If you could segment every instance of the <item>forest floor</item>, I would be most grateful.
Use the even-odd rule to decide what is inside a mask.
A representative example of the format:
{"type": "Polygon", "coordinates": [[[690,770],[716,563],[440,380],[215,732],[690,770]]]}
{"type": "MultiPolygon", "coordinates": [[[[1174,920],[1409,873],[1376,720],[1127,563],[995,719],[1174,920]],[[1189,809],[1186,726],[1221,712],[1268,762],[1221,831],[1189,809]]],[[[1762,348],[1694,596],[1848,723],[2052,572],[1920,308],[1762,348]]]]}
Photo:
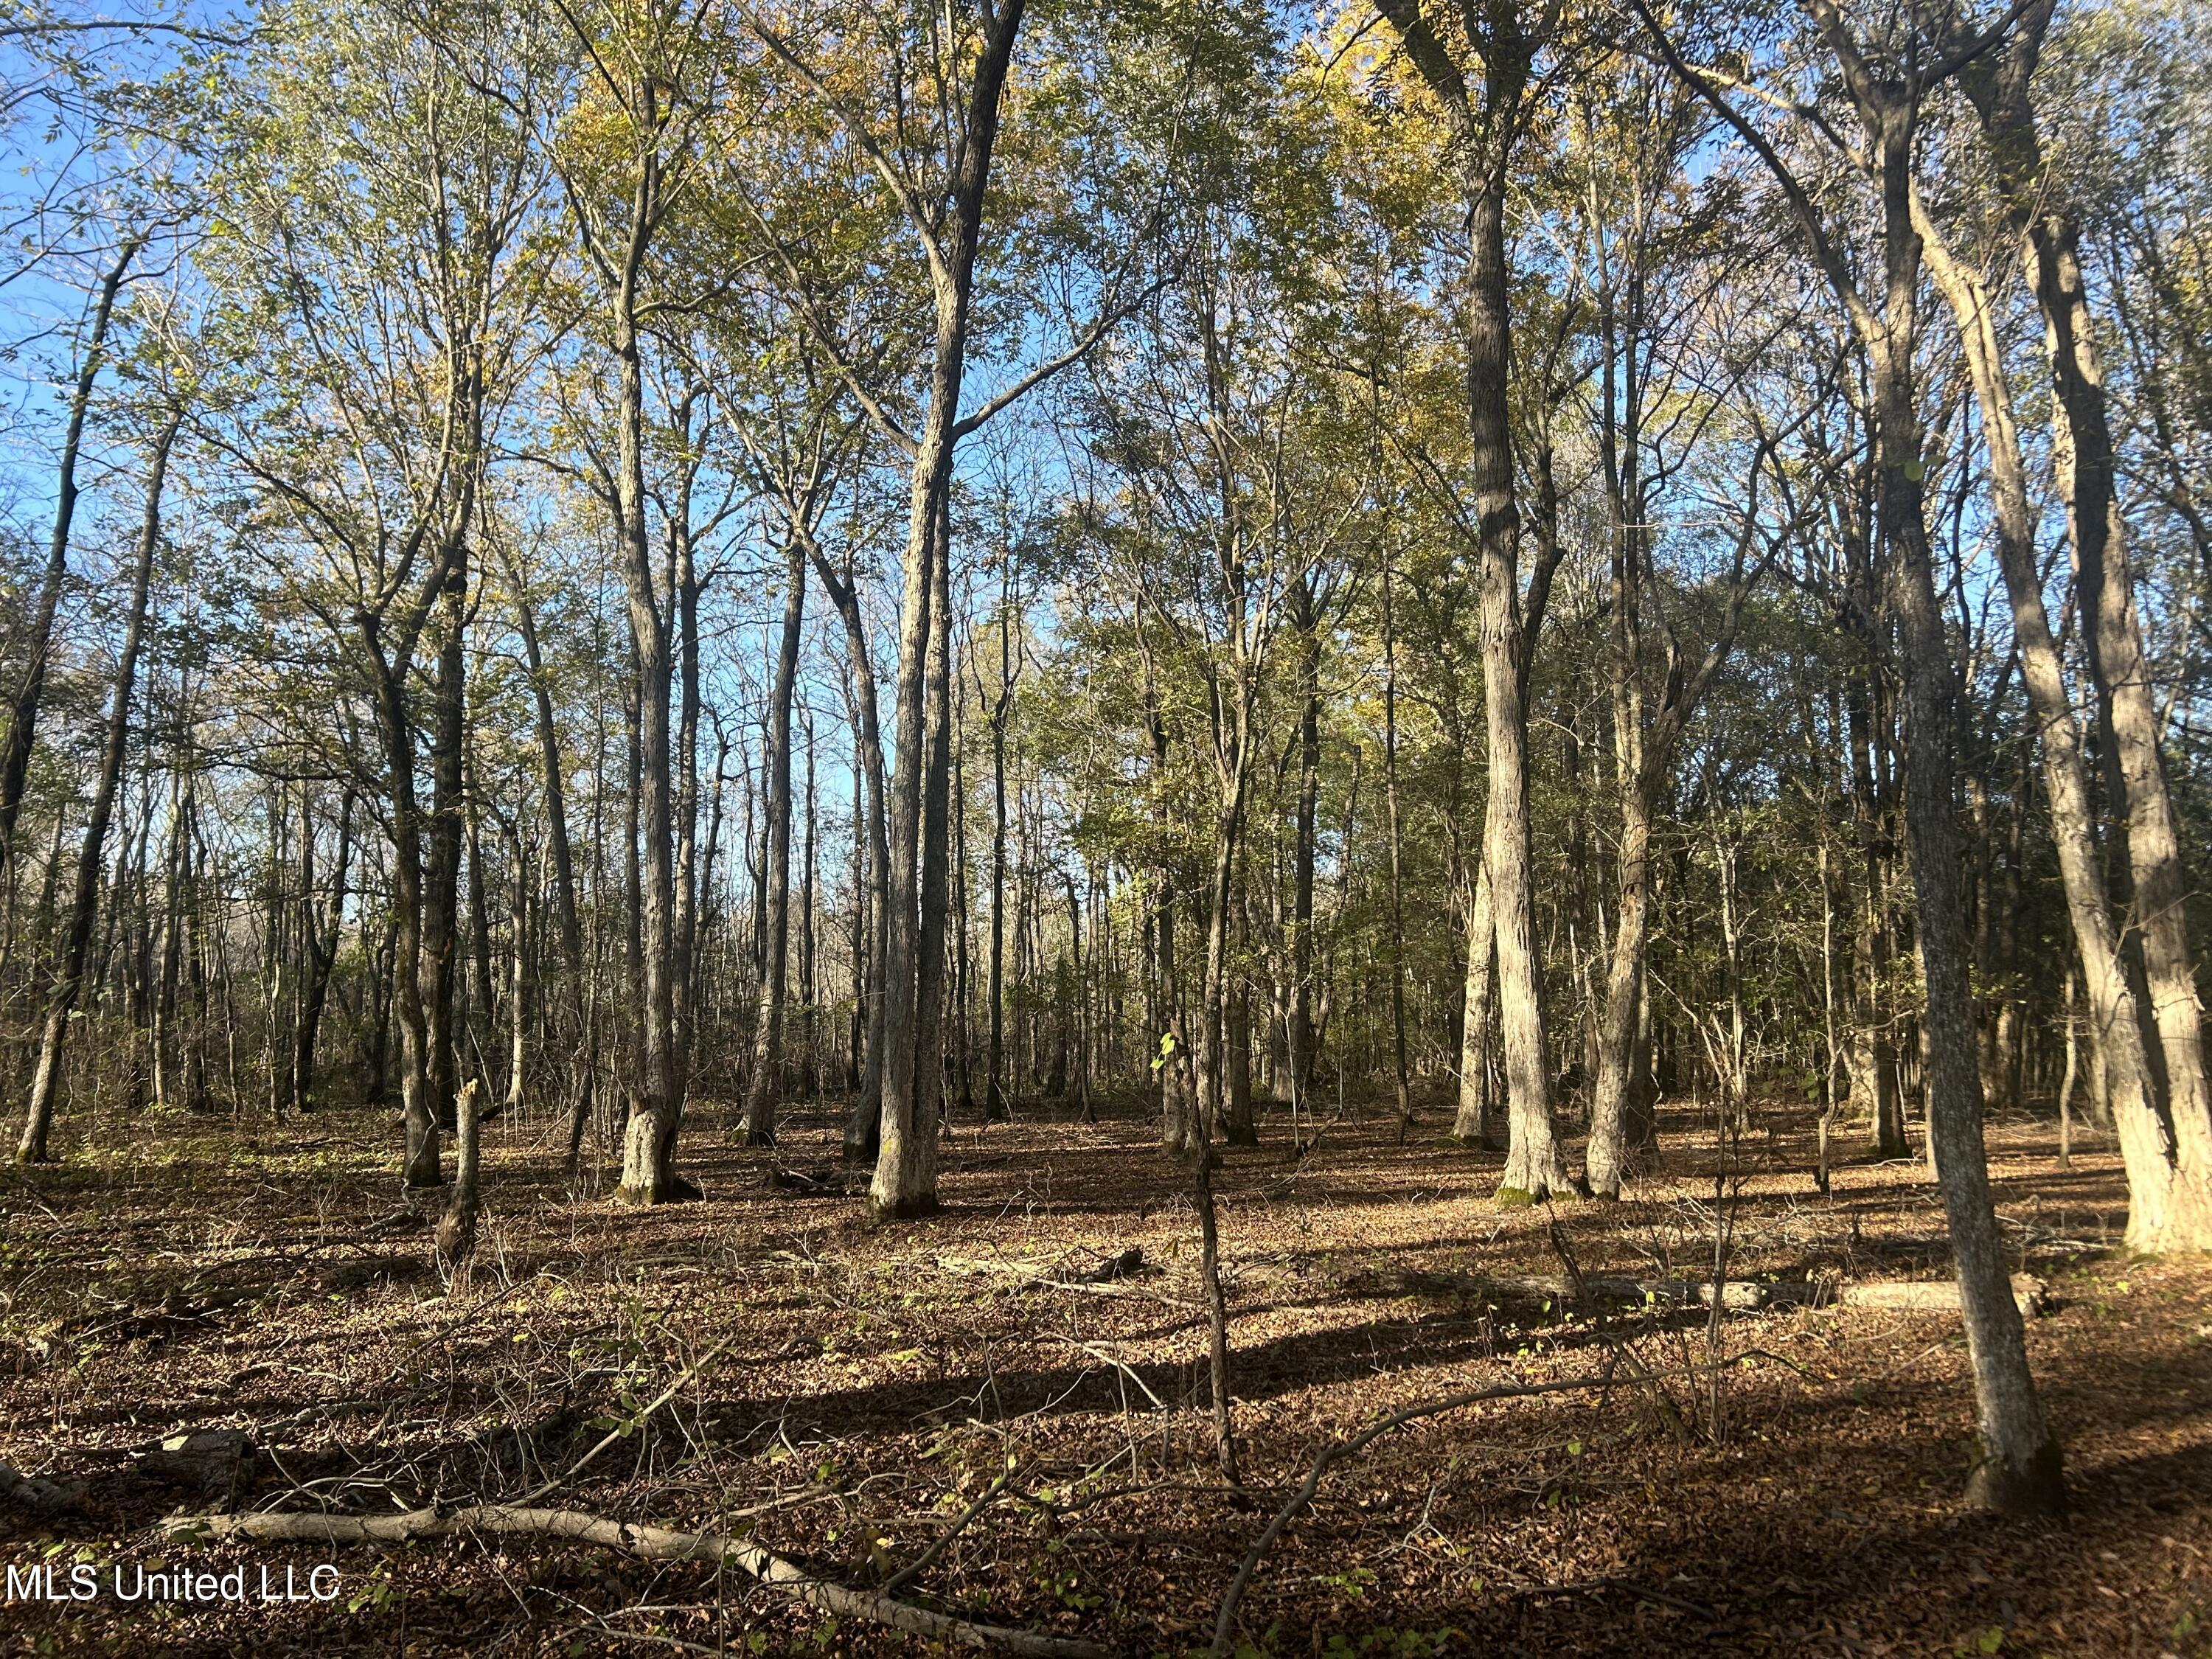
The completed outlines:
{"type": "Polygon", "coordinates": [[[389,1117],[349,1109],[273,1127],[159,1115],[69,1127],[58,1166],[0,1174],[0,1459],[79,1495],[43,1517],[0,1498],[0,1563],[94,1569],[94,1600],[0,1602],[0,1655],[909,1653],[927,1644],[786,1601],[740,1571],[528,1537],[459,1537],[392,1546],[177,1544],[158,1530],[166,1515],[233,1506],[369,1513],[520,1498],[624,1521],[740,1532],[843,1584],[864,1587],[916,1559],[1010,1468],[1012,1476],[899,1595],[965,1616],[1151,1656],[1203,1650],[1237,1567],[1325,1445],[1411,1403],[1504,1383],[1612,1378],[1612,1386],[1491,1401],[1415,1422],[1335,1466],[1255,1574],[1237,1620],[1245,1650],[1267,1654],[2212,1656],[2212,1262],[2129,1260],[2118,1158],[2097,1137],[2063,1170],[2047,1123],[1994,1125],[1991,1158],[2006,1237],[2053,1304],[2027,1325],[2031,1358],[2064,1446],[2073,1509],[2063,1522],[1996,1522],[1959,1507],[1973,1418],[1956,1313],[1858,1309],[1601,1310],[1494,1283],[1564,1272],[1709,1276],[1722,1230],[1730,1279],[1943,1279],[1943,1229],[1934,1188],[1917,1163],[1843,1166],[1828,1196],[1814,1191],[1802,1107],[1759,1115],[1733,1149],[1686,1106],[1663,1114],[1663,1156],[1620,1206],[1496,1206],[1498,1158],[1444,1144],[1431,1111],[1402,1146],[1387,1115],[1332,1125],[1295,1161],[1279,1123],[1218,1176],[1243,1492],[1225,1488],[1213,1455],[1192,1202],[1137,1117],[961,1127],[945,1148],[939,1216],[868,1232],[851,1200],[769,1186],[776,1165],[838,1182],[830,1114],[798,1114],[775,1156],[736,1147],[718,1109],[692,1113],[682,1153],[706,1200],[642,1213],[564,1187],[556,1127],[503,1121],[487,1127],[485,1229],[467,1281],[443,1283],[424,1232],[397,1228],[389,1117]],[[246,1602],[125,1603],[112,1592],[113,1569],[246,1570],[246,1602]],[[234,1470],[144,1455],[166,1436],[225,1426],[247,1431],[254,1450],[234,1470]],[[260,1601],[259,1588],[325,1563],[337,1567],[334,1600],[260,1601]],[[1134,1246],[1149,1270],[1102,1283],[1067,1279],[1134,1246]]]}

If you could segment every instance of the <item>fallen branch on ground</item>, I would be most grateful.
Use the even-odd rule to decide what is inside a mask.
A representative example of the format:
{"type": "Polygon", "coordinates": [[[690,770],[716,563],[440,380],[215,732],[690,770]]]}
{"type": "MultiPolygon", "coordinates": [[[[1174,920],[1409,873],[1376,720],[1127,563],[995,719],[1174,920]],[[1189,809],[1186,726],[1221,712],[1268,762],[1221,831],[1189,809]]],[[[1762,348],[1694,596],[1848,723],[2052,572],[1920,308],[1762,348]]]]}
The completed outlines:
{"type": "Polygon", "coordinates": [[[1205,1313],[1205,1304],[1171,1295],[1145,1282],[1148,1274],[1101,1282],[1058,1277],[1055,1271],[1042,1271],[1039,1264],[940,1255],[934,1259],[939,1270],[963,1276],[1006,1275],[1026,1285],[1112,1298],[1141,1298],[1205,1313]]]}
{"type": "Polygon", "coordinates": [[[1057,1282],[1066,1284],[1103,1284],[1123,1279],[1157,1273],[1162,1270],[1147,1262],[1140,1247],[1133,1246],[1104,1259],[1096,1266],[1084,1270],[1065,1269],[1052,1276],[1057,1282]]]}
{"type": "Polygon", "coordinates": [[[1110,1649],[1091,1642],[968,1621],[895,1600],[885,1594],[836,1585],[753,1542],[718,1534],[691,1534],[639,1523],[621,1522],[577,1511],[481,1504],[447,1510],[426,1509],[390,1516],[354,1516],[279,1511],[173,1517],[162,1526],[171,1538],[343,1544],[404,1541],[478,1533],[537,1536],[599,1545],[647,1560],[695,1560],[735,1565],[771,1589],[816,1609],[976,1650],[993,1650],[1042,1659],[1109,1659],[1110,1649]]]}
{"type": "Polygon", "coordinates": [[[0,1505],[10,1505],[40,1517],[48,1517],[78,1510],[85,1495],[82,1481],[56,1482],[22,1474],[9,1462],[0,1462],[0,1505]]]}
{"type": "Polygon", "coordinates": [[[714,1345],[672,1382],[661,1394],[634,1416],[618,1424],[565,1471],[527,1493],[520,1502],[525,1504],[534,1502],[574,1478],[606,1449],[646,1423],[663,1406],[670,1402],[683,1388],[732,1344],[732,1338],[726,1338],[714,1345]]]}
{"type": "Polygon", "coordinates": [[[1007,1466],[945,1530],[911,1563],[889,1577],[881,1587],[880,1595],[891,1596],[925,1570],[1010,1483],[1018,1469],[1018,1461],[1010,1456],[1007,1466]]]}
{"type": "MultiPolygon", "coordinates": [[[[1957,1312],[1960,1307],[1960,1291],[1956,1279],[1846,1282],[1835,1288],[1834,1304],[1846,1308],[1881,1309],[1895,1310],[1957,1312]]],[[[2039,1316],[2050,1310],[2049,1286],[2028,1274],[2015,1274],[2010,1280],[2014,1298],[2024,1315],[2039,1316]]]]}
{"type": "MultiPolygon", "coordinates": [[[[1354,1273],[1341,1282],[1344,1289],[1362,1293],[1426,1296],[1452,1295],[1554,1302],[1563,1308],[1589,1299],[1630,1304],[1711,1305],[1715,1291],[1708,1279],[1642,1279],[1621,1275],[1489,1275],[1392,1267],[1354,1273]]],[[[1796,1281],[1728,1280],[1721,1285],[1723,1307],[1733,1310],[1788,1307],[1877,1309],[1914,1311],[1958,1311],[1960,1301],[1955,1279],[1846,1281],[1814,1279],[1796,1281]]],[[[2024,1314],[2039,1315],[2047,1310],[2047,1286],[2027,1274],[2013,1277],[2014,1295],[2024,1314]]]]}
{"type": "MultiPolygon", "coordinates": [[[[1096,1345],[1056,1333],[1045,1333],[1046,1340],[1060,1342],[1103,1363],[1115,1370],[1138,1387],[1156,1408],[1164,1410],[1165,1407],[1159,1396],[1143,1379],[1128,1363],[1096,1345]]],[[[1201,1318],[1184,1322],[1187,1326],[1205,1323],[1201,1318]]]]}

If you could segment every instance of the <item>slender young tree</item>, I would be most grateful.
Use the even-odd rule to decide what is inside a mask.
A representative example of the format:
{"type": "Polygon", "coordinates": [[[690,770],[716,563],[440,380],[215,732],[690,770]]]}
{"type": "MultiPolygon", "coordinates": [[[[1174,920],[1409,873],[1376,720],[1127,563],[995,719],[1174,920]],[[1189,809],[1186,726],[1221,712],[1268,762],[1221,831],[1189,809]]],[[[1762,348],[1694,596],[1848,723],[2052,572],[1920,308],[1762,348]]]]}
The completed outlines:
{"type": "Polygon", "coordinates": [[[777,1109],[782,1088],[784,1034],[790,933],[790,848],[793,812],[791,748],[792,712],[803,630],[807,560],[803,543],[789,537],[785,562],[783,613],[768,712],[766,806],[769,819],[766,877],[767,938],[750,1079],[744,1105],[744,1137],[750,1145],[769,1147],[775,1143],[777,1109]]]}
{"type": "Polygon", "coordinates": [[[131,265],[144,245],[139,237],[127,237],[103,276],[93,303],[90,322],[82,345],[58,463],[55,511],[47,552],[27,633],[20,646],[20,666],[11,693],[4,747],[0,747],[0,880],[13,884],[13,848],[52,648],[52,641],[80,492],[77,471],[91,400],[107,355],[107,339],[117,301],[131,265]]]}
{"type": "Polygon", "coordinates": [[[99,773],[81,847],[68,918],[64,926],[24,1125],[15,1153],[20,1163],[44,1163],[49,1158],[48,1141],[59,1089],[64,1043],[83,989],[104,866],[104,846],[124,775],[131,724],[131,708],[148,610],[153,569],[161,538],[161,500],[172,453],[184,417],[180,411],[168,416],[149,447],[145,508],[137,549],[122,643],[112,685],[99,773]]]}

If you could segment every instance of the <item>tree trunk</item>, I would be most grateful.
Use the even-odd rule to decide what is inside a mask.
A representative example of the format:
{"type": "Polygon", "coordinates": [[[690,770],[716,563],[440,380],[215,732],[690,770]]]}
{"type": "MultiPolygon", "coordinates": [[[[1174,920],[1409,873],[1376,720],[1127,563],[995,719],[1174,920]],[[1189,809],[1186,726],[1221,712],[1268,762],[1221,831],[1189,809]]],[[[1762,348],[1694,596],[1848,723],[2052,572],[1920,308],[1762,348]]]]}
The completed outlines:
{"type": "Polygon", "coordinates": [[[2146,983],[2164,1073],[2177,1182],[2168,1225],[2180,1248],[2212,1245],[2212,1096],[2185,913],[2189,887],[2159,744],[2159,721],[2143,654],[2102,371],[2077,248],[2080,231],[2062,181],[2048,172],[2028,88],[2056,0],[2033,0],[2002,51],[1985,54],[1962,76],[1996,161],[1996,173],[2009,224],[2019,239],[2024,272],[2044,320],[2051,376],[2054,465],[2075,556],[2086,659],[2108,723],[2126,817],[2126,848],[2146,983]]]}
{"type": "Polygon", "coordinates": [[[615,489],[621,566],[635,667],[641,885],[639,1073],[631,1096],[617,1198],[635,1205],[653,1205],[697,1196],[697,1189],[674,1172],[673,1154],[683,1113],[677,1008],[676,890],[670,720],[672,675],[670,608],[656,584],[647,515],[643,373],[637,319],[645,250],[664,207],[657,85],[641,76],[637,85],[641,121],[653,143],[638,172],[627,243],[611,300],[613,343],[618,368],[617,449],[615,489]]]}
{"type": "Polygon", "coordinates": [[[480,1206],[480,1135],[482,1093],[478,1079],[471,1079],[459,1090],[457,1098],[455,1178],[447,1207],[434,1233],[434,1247],[439,1263],[450,1273],[464,1268],[473,1251],[480,1206]]]}
{"type": "MultiPolygon", "coordinates": [[[[1914,379],[1915,310],[1922,247],[1911,218],[1911,164],[1917,99],[1859,76],[1852,87],[1879,167],[1887,287],[1881,314],[1865,313],[1875,387],[1880,514],[1905,664],[1906,811],[1926,997],[1928,1121],[1954,1259],[1978,1407],[1981,1456],[1967,1484],[1969,1502],[2004,1511],[2047,1510],[2063,1504],[2060,1457],[2027,1364],[2022,1327],[1988,1187],[1968,952],[1960,884],[1962,856],[1954,777],[1956,676],[1936,595],[1923,502],[1923,441],[1914,379]]],[[[1828,0],[1814,0],[1827,33],[1842,51],[1845,33],[1828,0]]]]}
{"type": "Polygon", "coordinates": [[[461,1035],[456,1032],[456,1003],[461,1000],[459,905],[465,831],[464,753],[465,733],[465,550],[457,543],[447,561],[447,576],[439,601],[440,656],[432,690],[431,757],[432,801],[423,902],[422,989],[426,1037],[426,1084],[429,1109],[442,1129],[453,1129],[461,1035]]]}
{"type": "Polygon", "coordinates": [[[393,661],[384,653],[379,617],[366,615],[359,624],[374,677],[377,713],[391,794],[393,855],[392,878],[392,929],[390,1014],[399,1024],[401,1103],[404,1139],[403,1183],[410,1190],[440,1186],[439,1121],[431,1105],[426,1075],[428,1038],[422,994],[422,888],[420,815],[415,787],[415,743],[405,693],[406,658],[393,661]]]}
{"type": "Polygon", "coordinates": [[[597,1067],[592,1057],[583,1053],[586,963],[572,850],[566,813],[565,782],[550,685],[543,663],[532,606],[512,560],[506,566],[532,692],[541,785],[545,798],[547,844],[553,868],[556,917],[562,948],[562,1022],[556,1026],[562,1045],[575,1056],[566,1172],[574,1179],[592,1111],[597,1067]]]}
{"type": "Polygon", "coordinates": [[[327,927],[317,921],[313,884],[313,836],[303,812],[301,916],[302,941],[308,954],[306,979],[295,1026],[290,1086],[290,1106],[295,1113],[313,1109],[316,1044],[332,970],[341,940],[344,914],[355,798],[349,788],[342,800],[337,829],[337,844],[327,927]]]}
{"type": "Polygon", "coordinates": [[[0,750],[0,878],[12,887],[14,839],[32,755],[79,491],[76,474],[88,406],[105,357],[106,338],[118,292],[143,240],[135,236],[125,241],[115,263],[103,277],[73,391],[59,462],[55,514],[48,552],[27,633],[21,646],[22,668],[12,696],[4,748],[0,750]]]}
{"type": "Polygon", "coordinates": [[[1291,590],[1292,623],[1297,633],[1297,670],[1300,699],[1291,952],[1291,990],[1289,1012],[1287,1101],[1296,1113],[1306,1106],[1315,1051],[1313,998],[1316,870],[1318,836],[1320,678],[1320,635],[1310,576],[1304,572],[1291,590]]]}
{"type": "Polygon", "coordinates": [[[1160,1085],[1162,1145],[1172,1154],[1188,1152],[1194,1142],[1197,1114],[1186,1086],[1190,1060],[1190,1048],[1177,980],[1176,921],[1177,881],[1168,843],[1168,735],[1148,669],[1146,683],[1146,713],[1152,754],[1152,820],[1160,859],[1154,874],[1150,922],[1153,940],[1155,1002],[1146,1058],[1160,1085]]]}
{"type": "Polygon", "coordinates": [[[1647,775],[1639,754],[1634,774],[1624,780],[1619,863],[1620,893],[1606,988],[1599,1069],[1593,1098],[1591,1127],[1587,1154],[1587,1181],[1595,1197],[1618,1200],[1627,1159],[1626,1132],[1650,920],[1651,805],[1647,775]]]}
{"type": "Polygon", "coordinates": [[[1495,915],[1486,864],[1478,862],[1474,895],[1468,910],[1457,1109],[1453,1134],[1462,1144],[1486,1151],[1496,1150],[1490,1042],[1492,1020],[1495,945],[1495,915]]]}
{"type": "MultiPolygon", "coordinates": [[[[1224,1057],[1226,1090],[1224,1138],[1228,1145],[1252,1146],[1259,1143],[1253,1092],[1250,990],[1248,975],[1232,969],[1224,1012],[1224,1057]]],[[[1232,947],[1242,958],[1249,930],[1246,909],[1249,896],[1241,873],[1232,906],[1232,947]]],[[[1079,1079],[1081,1075],[1082,1034],[1079,1015],[1078,1030],[1079,1079]]],[[[1082,983],[1079,958],[1077,982],[1079,1010],[1082,983]]],[[[1085,1090],[1085,1101],[1087,1115],[1089,1097],[1085,1090]]]]}
{"type": "Polygon", "coordinates": [[[48,1139],[59,1087],[64,1043],[83,986],[87,953],[98,907],[104,844],[127,753],[131,705],[149,600],[152,568],[160,539],[161,500],[167,464],[182,416],[173,415],[157,436],[151,452],[145,509],[136,558],[125,637],[111,691],[111,704],[99,775],[79,856],[70,917],[64,927],[23,1130],[16,1152],[19,1163],[48,1162],[48,1139]]]}
{"type": "MultiPolygon", "coordinates": [[[[843,1156],[851,1164],[873,1161],[879,1148],[884,1051],[885,981],[890,920],[890,860],[885,775],[874,678],[868,651],[865,624],[849,571],[842,579],[817,556],[815,569],[839,613],[847,637],[856,769],[866,790],[866,928],[854,947],[865,958],[865,969],[856,960],[856,973],[866,989],[860,1079],[844,1139],[843,1156]]],[[[856,813],[861,810],[856,788],[856,813]]]]}
{"type": "Polygon", "coordinates": [[[1975,275],[1959,264],[1925,216],[1919,218],[1932,273],[1956,320],[1981,410],[2001,566],[2012,607],[2016,647],[2040,739],[2052,839],[2091,1014],[2104,1056],[2106,1090],[2116,1123],[2130,1194],[2127,1245],[2140,1251],[2202,1248],[2212,1242],[2212,1170],[2179,1153],[2160,1118],[2135,999],[2120,957],[2121,942],[2106,904],[2079,726],[2067,695],[2060,650],[2049,626],[2036,558],[2034,517],[1989,297],[1975,275]]]}
{"type": "Polygon", "coordinates": [[[935,331],[927,416],[913,458],[901,613],[896,746],[899,764],[890,817],[890,924],[885,961],[884,1067],[881,1146],[870,1194],[870,1210],[878,1218],[912,1216],[935,1209],[936,1107],[942,1080],[936,1076],[939,1011],[931,1005],[941,978],[946,829],[945,752],[950,726],[949,495],[967,351],[974,268],[1007,68],[1024,11],[1024,0],[1007,0],[988,21],[970,87],[966,129],[959,145],[948,230],[951,250],[934,279],[935,331]]]}
{"type": "Polygon", "coordinates": [[[766,808],[768,818],[766,970],[759,1000],[751,1073],[744,1108],[744,1138],[748,1145],[768,1147],[775,1144],[777,1111],[782,1084],[784,1024],[790,927],[789,873],[793,803],[791,750],[792,708],[804,618],[806,556],[796,537],[787,550],[785,600],[779,652],[770,697],[767,752],[766,808]]]}
{"type": "Polygon", "coordinates": [[[1394,561],[1386,545],[1382,574],[1382,611],[1384,658],[1384,713],[1386,817],[1389,842],[1391,966],[1390,995],[1395,1109],[1401,1144],[1413,1118],[1408,1069],[1405,1000],[1405,942],[1401,829],[1398,779],[1398,745],[1394,561]]]}
{"type": "Polygon", "coordinates": [[[1004,1000],[1005,912],[1006,870],[1006,725],[1014,683],[1014,665],[1011,644],[1014,615],[1011,550],[1002,552],[1001,591],[999,621],[999,686],[988,717],[991,737],[994,811],[990,872],[990,949],[988,977],[988,1006],[987,1117],[995,1121],[1011,1116],[1005,1090],[1004,1000]]]}
{"type": "MultiPolygon", "coordinates": [[[[1492,902],[1509,1108],[1509,1152],[1498,1195],[1506,1201],[1533,1202],[1569,1185],[1565,1162],[1553,1136],[1539,942],[1535,926],[1526,756],[1525,685],[1534,629],[1523,629],[1517,571],[1520,527],[1510,405],[1511,298],[1504,236],[1509,165],[1535,50],[1516,4],[1466,15],[1468,62],[1481,84],[1470,88],[1468,73],[1425,20],[1417,0],[1379,0],[1379,8],[1406,45],[1413,64],[1442,106],[1458,146],[1466,209],[1467,372],[1469,463],[1480,547],[1480,653],[1485,691],[1489,782],[1483,854],[1492,902]]],[[[1539,614],[1553,563],[1540,561],[1529,608],[1539,614]]]]}

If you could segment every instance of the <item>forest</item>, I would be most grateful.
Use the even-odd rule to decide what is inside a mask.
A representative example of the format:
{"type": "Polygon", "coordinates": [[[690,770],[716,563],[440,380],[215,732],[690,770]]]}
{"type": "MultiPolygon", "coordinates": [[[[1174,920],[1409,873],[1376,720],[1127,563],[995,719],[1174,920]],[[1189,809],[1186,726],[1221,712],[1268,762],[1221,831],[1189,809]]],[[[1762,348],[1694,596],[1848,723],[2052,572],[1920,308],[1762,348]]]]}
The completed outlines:
{"type": "Polygon", "coordinates": [[[1377,1656],[2014,1654],[2212,1659],[2212,1073],[2203,1011],[2212,836],[2212,7],[2182,0],[0,0],[0,1654],[1377,1656]]]}

